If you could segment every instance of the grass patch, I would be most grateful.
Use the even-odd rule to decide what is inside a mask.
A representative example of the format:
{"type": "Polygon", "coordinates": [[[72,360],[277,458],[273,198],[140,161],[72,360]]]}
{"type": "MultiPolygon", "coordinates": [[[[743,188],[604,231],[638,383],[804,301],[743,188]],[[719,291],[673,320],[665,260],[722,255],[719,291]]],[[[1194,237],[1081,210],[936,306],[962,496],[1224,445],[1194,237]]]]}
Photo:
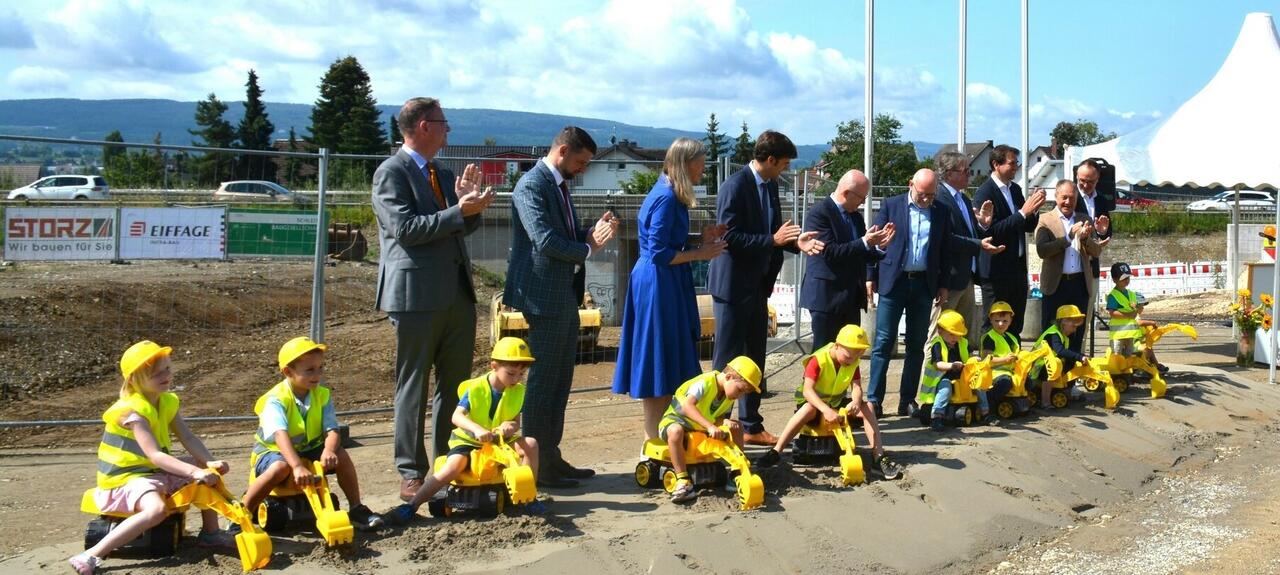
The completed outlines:
{"type": "Polygon", "coordinates": [[[1192,213],[1184,211],[1169,211],[1154,209],[1128,212],[1112,212],[1110,216],[1117,229],[1121,234],[1150,235],[1206,235],[1226,231],[1230,221],[1230,213],[1192,213]]]}

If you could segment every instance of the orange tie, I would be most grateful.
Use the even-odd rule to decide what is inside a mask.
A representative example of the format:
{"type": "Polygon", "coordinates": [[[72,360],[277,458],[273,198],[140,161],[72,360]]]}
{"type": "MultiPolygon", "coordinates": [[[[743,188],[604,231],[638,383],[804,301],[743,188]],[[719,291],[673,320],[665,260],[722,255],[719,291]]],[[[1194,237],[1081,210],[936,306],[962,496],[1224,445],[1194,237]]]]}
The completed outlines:
{"type": "Polygon", "coordinates": [[[428,163],[429,178],[436,199],[439,205],[442,209],[448,207],[438,181],[436,170],[432,164],[428,163]]]}

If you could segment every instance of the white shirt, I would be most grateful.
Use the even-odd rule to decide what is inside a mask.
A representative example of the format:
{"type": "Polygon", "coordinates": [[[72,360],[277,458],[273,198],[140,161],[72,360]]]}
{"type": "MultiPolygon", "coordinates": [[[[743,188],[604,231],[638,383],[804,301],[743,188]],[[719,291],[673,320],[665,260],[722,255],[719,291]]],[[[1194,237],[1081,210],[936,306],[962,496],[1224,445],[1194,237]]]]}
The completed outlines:
{"type": "Polygon", "coordinates": [[[1097,194],[1096,187],[1093,195],[1086,195],[1082,191],[1080,195],[1083,200],[1090,218],[1091,219],[1095,219],[1098,217],[1096,212],[1095,203],[1097,194]]]}
{"type": "MultiPolygon", "coordinates": [[[[1001,191],[1011,211],[1015,213],[1019,211],[1019,207],[1015,205],[1011,195],[1010,184],[1002,181],[993,171],[990,177],[997,185],[1001,191]]],[[[1025,256],[1025,251],[1024,247],[1025,241],[1025,234],[1018,233],[1018,253],[1019,257],[1025,256]]]]}
{"type": "Polygon", "coordinates": [[[1081,255],[1077,248],[1077,239],[1071,236],[1071,228],[1074,223],[1074,216],[1064,216],[1059,210],[1058,215],[1065,231],[1065,236],[1068,240],[1068,245],[1064,254],[1062,274],[1078,273],[1082,271],[1081,255]]]}

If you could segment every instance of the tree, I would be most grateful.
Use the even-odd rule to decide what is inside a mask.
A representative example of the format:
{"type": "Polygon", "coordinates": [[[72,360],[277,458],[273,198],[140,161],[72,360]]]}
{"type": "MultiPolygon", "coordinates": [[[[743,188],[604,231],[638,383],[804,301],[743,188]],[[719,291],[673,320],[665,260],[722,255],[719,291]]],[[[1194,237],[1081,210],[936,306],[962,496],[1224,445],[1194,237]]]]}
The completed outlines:
{"type": "Polygon", "coordinates": [[[716,180],[716,164],[720,157],[728,151],[728,139],[726,135],[719,132],[719,126],[715,114],[711,113],[707,127],[707,134],[705,138],[707,167],[702,181],[706,186],[709,194],[716,194],[718,187],[716,180]]]}
{"type": "Polygon", "coordinates": [[[389,119],[389,137],[390,149],[394,150],[397,146],[398,143],[402,141],[402,136],[399,129],[398,120],[395,115],[391,115],[389,119]]]}
{"type": "Polygon", "coordinates": [[[748,126],[745,119],[742,124],[742,132],[737,138],[735,143],[734,152],[731,161],[736,164],[744,165],[748,163],[753,159],[755,142],[748,130],[748,126]]]}
{"type": "Polygon", "coordinates": [[[491,147],[496,146],[496,141],[497,143],[496,137],[488,136],[483,139],[483,145],[491,147]]]}
{"type": "Polygon", "coordinates": [[[1049,134],[1060,151],[1067,146],[1081,146],[1090,145],[1116,138],[1118,136],[1113,132],[1103,133],[1095,121],[1079,119],[1075,122],[1059,122],[1049,134]]]}
{"type": "MultiPolygon", "coordinates": [[[[288,187],[292,189],[296,187],[298,179],[298,174],[299,158],[292,156],[288,156],[285,161],[285,170],[284,179],[288,187]]],[[[288,145],[288,151],[293,152],[297,152],[299,147],[295,129],[291,126],[289,130],[288,145]]]]}
{"type": "Polygon", "coordinates": [[[380,114],[372,97],[371,79],[355,57],[348,56],[334,62],[322,79],[320,86],[320,95],[312,109],[309,142],[337,153],[376,154],[384,152],[385,142],[380,124],[380,114]]]}
{"type": "MultiPolygon", "coordinates": [[[[126,155],[126,148],[123,146],[107,145],[103,147],[103,165],[106,167],[119,160],[120,157],[126,155]]],[[[114,130],[105,137],[103,141],[112,142],[125,142],[119,130],[114,130]]]]}
{"type": "MultiPolygon", "coordinates": [[[[227,104],[217,99],[215,93],[210,93],[207,99],[197,103],[195,121],[200,130],[188,130],[191,135],[199,137],[200,141],[193,141],[193,145],[220,148],[231,148],[236,144],[235,129],[222,117],[228,108],[227,104]]],[[[224,152],[208,152],[196,160],[197,181],[202,184],[217,184],[221,177],[232,174],[233,158],[224,152]]]]}
{"type": "MultiPolygon", "coordinates": [[[[252,68],[248,73],[248,79],[246,83],[246,99],[244,103],[245,111],[238,128],[239,146],[248,150],[271,150],[275,128],[269,119],[262,98],[263,91],[258,84],[258,77],[252,68]]],[[[267,156],[245,155],[237,162],[236,173],[240,179],[254,179],[275,180],[275,165],[267,156]]]]}
{"type": "Polygon", "coordinates": [[[659,177],[659,173],[655,170],[643,169],[632,173],[629,179],[621,183],[623,192],[627,194],[647,194],[653,187],[656,183],[659,177]]]}
{"type": "MultiPolygon", "coordinates": [[[[872,184],[879,185],[903,186],[890,191],[890,195],[904,191],[907,183],[918,168],[914,145],[900,139],[901,122],[889,114],[880,114],[875,117],[872,184]]],[[[863,169],[865,128],[858,119],[838,124],[836,137],[829,142],[831,149],[820,156],[825,171],[831,178],[838,178],[850,169],[863,169]]]]}

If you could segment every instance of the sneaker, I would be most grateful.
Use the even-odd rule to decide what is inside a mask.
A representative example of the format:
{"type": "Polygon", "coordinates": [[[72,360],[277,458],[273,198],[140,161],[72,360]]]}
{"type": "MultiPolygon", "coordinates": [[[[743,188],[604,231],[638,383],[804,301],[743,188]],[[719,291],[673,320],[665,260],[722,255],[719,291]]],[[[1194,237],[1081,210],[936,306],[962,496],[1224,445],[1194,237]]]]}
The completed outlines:
{"type": "Polygon", "coordinates": [[[353,508],[348,511],[348,516],[353,526],[362,530],[376,530],[386,525],[385,519],[380,515],[373,512],[366,505],[362,504],[353,508]]]}
{"type": "Polygon", "coordinates": [[[935,433],[941,433],[945,431],[945,426],[943,420],[943,415],[940,413],[935,413],[932,417],[930,423],[930,430],[935,433]]]}
{"type": "Polygon", "coordinates": [[[671,494],[671,501],[675,503],[681,503],[693,501],[697,498],[697,494],[693,484],[689,479],[679,479],[671,494]]]}
{"type": "Polygon", "coordinates": [[[196,545],[201,548],[210,549],[236,549],[236,544],[233,536],[225,531],[219,530],[211,532],[200,531],[196,538],[196,545]]]}
{"type": "Polygon", "coordinates": [[[902,475],[902,470],[900,466],[892,461],[886,454],[883,454],[876,459],[871,471],[883,479],[890,480],[894,480],[899,479],[902,475]]]}
{"type": "Polygon", "coordinates": [[[549,507],[542,501],[535,499],[523,505],[524,512],[529,515],[539,516],[549,514],[549,507]]]}
{"type": "Polygon", "coordinates": [[[406,525],[417,517],[416,511],[411,504],[406,503],[397,506],[387,511],[382,517],[383,520],[393,525],[401,526],[406,525]]]}
{"type": "Polygon", "coordinates": [[[1164,364],[1158,362],[1157,367],[1158,372],[1162,374],[1166,374],[1170,371],[1168,366],[1164,364]]]}
{"type": "Polygon", "coordinates": [[[93,575],[101,564],[102,560],[97,557],[84,552],[70,558],[68,562],[79,575],[93,575]]]}
{"type": "Polygon", "coordinates": [[[772,448],[770,448],[753,462],[754,467],[765,468],[771,467],[780,462],[781,457],[779,452],[772,448]]]}

